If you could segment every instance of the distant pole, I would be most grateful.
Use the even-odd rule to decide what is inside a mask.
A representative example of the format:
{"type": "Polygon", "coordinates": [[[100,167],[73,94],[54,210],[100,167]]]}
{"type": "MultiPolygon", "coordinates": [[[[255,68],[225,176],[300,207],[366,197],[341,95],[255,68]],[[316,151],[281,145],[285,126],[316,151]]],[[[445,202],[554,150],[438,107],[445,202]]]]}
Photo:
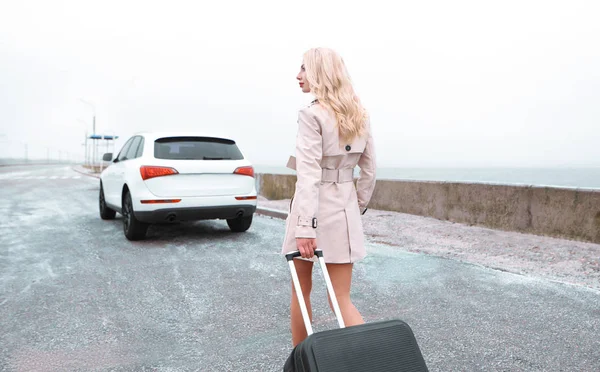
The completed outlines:
{"type": "MultiPolygon", "coordinates": [[[[93,162],[94,166],[96,165],[97,153],[96,141],[94,138],[94,160],[93,162]]],[[[93,122],[93,133],[91,134],[95,135],[96,133],[96,118],[95,113],[94,111],[93,122]]]]}
{"type": "Polygon", "coordinates": [[[88,145],[87,143],[88,133],[86,129],[85,136],[85,148],[84,163],[87,167],[89,165],[88,160],[88,145]]]}
{"type": "Polygon", "coordinates": [[[84,142],[85,143],[81,144],[85,146],[83,160],[83,165],[85,166],[89,166],[89,155],[88,136],[87,124],[84,120],[80,119],[77,120],[82,123],[86,127],[85,132],[84,142]]]}
{"type": "Polygon", "coordinates": [[[81,143],[81,145],[83,148],[84,152],[83,157],[80,153],[77,157],[77,162],[79,162],[84,165],[85,165],[85,143],[81,143]]]}
{"type": "MultiPolygon", "coordinates": [[[[104,162],[102,158],[100,160],[100,173],[102,173],[103,169],[104,162]]],[[[102,146],[101,143],[100,141],[100,143],[100,150],[102,146]]],[[[101,137],[104,138],[104,135],[101,137]]]]}
{"type": "MultiPolygon", "coordinates": [[[[81,98],[79,100],[85,104],[90,106],[93,110],[93,131],[92,135],[95,135],[96,131],[96,115],[95,104],[92,102],[87,101],[81,98]]],[[[97,155],[96,157],[97,150],[96,145],[96,141],[97,140],[93,139],[92,156],[92,165],[95,167],[97,155]]]]}

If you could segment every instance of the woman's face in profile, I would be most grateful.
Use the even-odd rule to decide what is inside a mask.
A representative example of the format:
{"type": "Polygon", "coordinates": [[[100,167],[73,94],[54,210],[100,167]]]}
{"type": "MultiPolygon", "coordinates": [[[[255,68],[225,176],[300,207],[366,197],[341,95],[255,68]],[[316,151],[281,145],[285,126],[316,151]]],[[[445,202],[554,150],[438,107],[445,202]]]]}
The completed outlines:
{"type": "Polygon", "coordinates": [[[306,73],[305,68],[303,63],[302,65],[299,73],[296,77],[302,90],[302,92],[307,93],[311,92],[310,91],[310,87],[308,81],[306,81],[306,73]]]}

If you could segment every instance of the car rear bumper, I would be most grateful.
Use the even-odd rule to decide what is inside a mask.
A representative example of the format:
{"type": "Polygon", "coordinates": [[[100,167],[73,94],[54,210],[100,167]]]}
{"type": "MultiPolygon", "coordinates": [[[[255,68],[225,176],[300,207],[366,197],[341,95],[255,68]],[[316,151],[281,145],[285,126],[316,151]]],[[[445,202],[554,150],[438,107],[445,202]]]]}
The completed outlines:
{"type": "Polygon", "coordinates": [[[256,212],[256,205],[246,204],[238,204],[240,205],[213,206],[174,208],[165,208],[152,211],[135,211],[135,217],[142,222],[153,223],[163,223],[183,221],[189,221],[213,219],[231,219],[240,216],[249,216],[256,212]]]}

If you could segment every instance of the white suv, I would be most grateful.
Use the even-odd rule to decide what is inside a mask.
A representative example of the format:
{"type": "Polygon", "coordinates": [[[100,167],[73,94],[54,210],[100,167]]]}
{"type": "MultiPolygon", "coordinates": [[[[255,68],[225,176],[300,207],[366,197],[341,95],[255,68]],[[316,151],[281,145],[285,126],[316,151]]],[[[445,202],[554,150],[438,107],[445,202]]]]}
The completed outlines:
{"type": "Polygon", "coordinates": [[[99,207],[101,219],[113,219],[117,211],[123,215],[125,236],[130,240],[139,240],[145,237],[149,224],[212,219],[226,219],[230,229],[235,232],[244,232],[250,227],[257,203],[257,195],[254,176],[254,169],[233,140],[219,137],[201,135],[197,133],[140,133],[130,138],[113,160],[113,153],[104,154],[103,161],[113,161],[100,175],[99,207]]]}

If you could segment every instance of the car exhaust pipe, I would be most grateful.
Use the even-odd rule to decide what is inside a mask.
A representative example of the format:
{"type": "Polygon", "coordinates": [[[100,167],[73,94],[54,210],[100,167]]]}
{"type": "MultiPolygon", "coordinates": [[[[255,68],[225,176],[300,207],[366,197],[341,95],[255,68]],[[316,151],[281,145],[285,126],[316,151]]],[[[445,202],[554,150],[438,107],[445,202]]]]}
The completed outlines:
{"type": "Polygon", "coordinates": [[[165,219],[169,222],[172,222],[176,220],[176,218],[177,218],[175,213],[169,213],[166,217],[165,219]]]}
{"type": "Polygon", "coordinates": [[[236,215],[236,217],[239,217],[237,218],[243,217],[244,213],[244,211],[243,210],[239,210],[236,215]]]}

